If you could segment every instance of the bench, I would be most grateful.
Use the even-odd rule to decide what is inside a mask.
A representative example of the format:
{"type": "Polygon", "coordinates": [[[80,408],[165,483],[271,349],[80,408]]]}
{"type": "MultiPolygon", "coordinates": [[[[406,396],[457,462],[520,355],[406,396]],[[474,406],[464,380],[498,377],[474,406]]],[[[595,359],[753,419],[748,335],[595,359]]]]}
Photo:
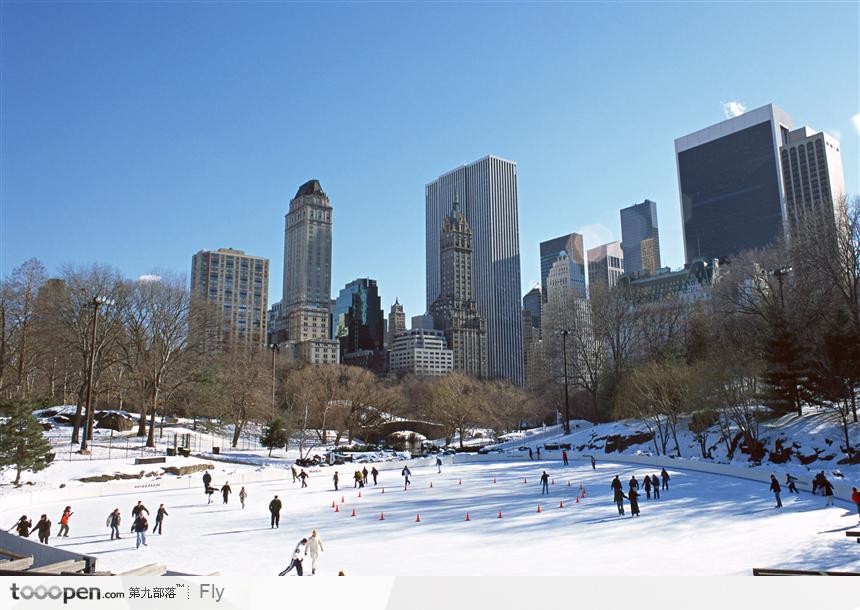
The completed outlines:
{"type": "Polygon", "coordinates": [[[166,463],[166,457],[140,457],[135,459],[135,465],[143,464],[147,464],[166,463]]]}
{"type": "Polygon", "coordinates": [[[753,568],[753,575],[756,576],[860,576],[860,574],[853,572],[821,571],[798,570],[782,569],[760,568],[753,568]]]}
{"type": "Polygon", "coordinates": [[[857,543],[860,543],[860,530],[856,531],[846,531],[846,536],[856,538],[857,543]]]}

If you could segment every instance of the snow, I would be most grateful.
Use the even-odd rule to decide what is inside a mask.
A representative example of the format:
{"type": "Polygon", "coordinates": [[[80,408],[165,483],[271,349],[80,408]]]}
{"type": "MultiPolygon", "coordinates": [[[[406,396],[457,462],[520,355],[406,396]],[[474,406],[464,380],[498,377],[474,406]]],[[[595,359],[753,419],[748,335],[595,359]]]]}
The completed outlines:
{"type": "MultiPolygon", "coordinates": [[[[208,506],[198,472],[191,488],[100,497],[103,486],[93,485],[93,498],[45,503],[37,499],[25,509],[6,507],[0,496],[0,524],[7,528],[22,514],[47,514],[57,522],[64,504],[72,504],[71,537],[50,542],[57,546],[99,557],[99,569],[122,571],[150,563],[163,563],[172,571],[197,574],[272,575],[284,568],[297,541],[317,528],[325,546],[319,574],[334,575],[340,570],[360,576],[435,575],[733,575],[750,574],[752,567],[827,569],[860,571],[860,557],[845,531],[858,526],[857,508],[842,501],[827,509],[821,496],[783,494],[784,509],[776,510],[766,484],[736,478],[671,469],[671,488],[660,501],[641,499],[641,517],[618,517],[608,484],[616,473],[626,482],[634,472],[640,478],[654,469],[599,461],[596,470],[579,460],[564,469],[557,460],[539,462],[472,460],[444,467],[441,475],[434,467],[412,466],[413,484],[406,493],[398,471],[382,470],[379,486],[364,488],[361,499],[352,485],[334,493],[330,478],[337,469],[344,484],[349,479],[350,465],[312,470],[308,490],[286,478],[246,485],[250,505],[242,512],[238,500],[238,475],[257,471],[261,467],[219,463],[213,474],[213,486],[231,477],[234,495],[225,507],[217,494],[208,506]],[[148,535],[149,546],[135,551],[129,511],[140,498],[153,514],[163,502],[168,511],[163,536],[148,535]],[[111,542],[104,520],[115,506],[122,510],[124,539],[111,542]],[[277,493],[284,502],[280,530],[269,529],[268,502],[277,493]],[[543,468],[553,477],[549,498],[540,496],[538,479],[543,468]],[[586,488],[586,497],[575,503],[580,483],[586,488]],[[332,500],[339,504],[339,513],[331,508],[332,500]]],[[[89,467],[88,463],[70,462],[66,469],[89,467]]]]}

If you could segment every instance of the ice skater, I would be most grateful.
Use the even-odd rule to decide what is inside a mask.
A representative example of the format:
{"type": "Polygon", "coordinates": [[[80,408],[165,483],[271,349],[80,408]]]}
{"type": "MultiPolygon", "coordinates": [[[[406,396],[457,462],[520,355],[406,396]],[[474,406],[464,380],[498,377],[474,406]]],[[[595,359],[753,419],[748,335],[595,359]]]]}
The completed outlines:
{"type": "Polygon", "coordinates": [[[549,495],[549,477],[548,473],[544,470],[540,478],[541,488],[541,495],[549,495]]]}
{"type": "Polygon", "coordinates": [[[782,508],[782,504],[780,496],[781,488],[775,475],[771,474],[771,478],[770,489],[773,492],[776,502],[775,508],[782,508]]]}
{"type": "Polygon", "coordinates": [[[562,453],[562,458],[564,467],[565,466],[569,465],[567,450],[563,450],[562,453]]]}
{"type": "Polygon", "coordinates": [[[240,489],[239,497],[242,510],[244,510],[246,506],[246,502],[247,500],[248,494],[244,486],[240,489]]]}
{"type": "Polygon", "coordinates": [[[594,457],[592,456],[590,456],[590,460],[591,464],[593,470],[596,470],[596,461],[594,457]]]}
{"type": "Polygon", "coordinates": [[[660,483],[658,478],[656,474],[651,476],[651,483],[653,490],[655,499],[660,499],[660,483]]]}
{"type": "Polygon", "coordinates": [[[338,473],[336,470],[332,478],[335,492],[336,491],[338,491],[339,477],[338,473]]]}
{"type": "Polygon", "coordinates": [[[639,488],[639,484],[634,474],[629,481],[628,483],[629,489],[634,489],[638,490],[639,488]]]}
{"type": "Polygon", "coordinates": [[[441,456],[437,455],[436,460],[437,470],[437,474],[441,474],[442,462],[441,456]]]}
{"type": "Polygon", "coordinates": [[[130,531],[134,532],[134,520],[145,512],[147,516],[151,514],[139,499],[138,504],[133,507],[132,512],[132,527],[130,531]]]}
{"type": "Polygon", "coordinates": [[[662,486],[662,490],[669,490],[669,486],[670,476],[666,469],[662,467],[661,472],[662,486]]]}
{"type": "Polygon", "coordinates": [[[297,481],[298,477],[298,473],[295,467],[295,465],[291,465],[292,482],[294,483],[297,481]]]}
{"type": "Polygon", "coordinates": [[[211,486],[210,486],[206,488],[205,492],[207,495],[207,500],[208,498],[207,504],[211,504],[212,500],[212,497],[216,491],[217,491],[215,487],[211,486]]]}
{"type": "Polygon", "coordinates": [[[362,469],[362,487],[367,484],[369,472],[366,466],[362,469]]]}
{"type": "Polygon", "coordinates": [[[29,538],[30,533],[33,525],[31,520],[26,515],[22,515],[9,531],[11,531],[11,529],[15,529],[17,533],[20,537],[29,538]]]}
{"type": "Polygon", "coordinates": [[[271,516],[271,528],[279,528],[280,511],[282,507],[282,503],[276,494],[271,502],[270,500],[269,509],[271,516]]]}
{"type": "Polygon", "coordinates": [[[531,460],[533,460],[533,452],[531,447],[528,447],[528,452],[530,461],[531,460]]]}
{"type": "Polygon", "coordinates": [[[860,491],[856,487],[852,487],[851,501],[855,503],[857,508],[858,516],[860,518],[860,491]]]}
{"type": "Polygon", "coordinates": [[[401,474],[404,478],[404,490],[408,488],[411,483],[409,478],[411,474],[411,470],[408,468],[408,464],[402,469],[401,474]]]}
{"type": "Polygon", "coordinates": [[[630,506],[631,516],[639,516],[640,514],[639,504],[638,501],[639,493],[636,489],[631,487],[628,491],[628,498],[630,502],[630,506]]]}
{"type": "Polygon", "coordinates": [[[825,506],[834,506],[834,488],[832,484],[826,477],[822,477],[821,487],[826,498],[826,502],[825,506]]]}
{"type": "Polygon", "coordinates": [[[70,506],[66,506],[61,516],[60,521],[60,528],[58,533],[58,537],[68,537],[69,529],[69,522],[70,518],[73,513],[70,506]]]}
{"type": "Polygon", "coordinates": [[[110,527],[111,533],[111,540],[120,539],[120,532],[119,527],[121,523],[121,514],[119,508],[115,508],[108,516],[106,521],[106,525],[110,527]]]}
{"type": "Polygon", "coordinates": [[[310,555],[311,559],[311,566],[312,570],[311,574],[315,576],[316,572],[320,553],[324,551],[323,545],[316,529],[311,532],[311,537],[307,540],[305,553],[310,555]]]}
{"type": "Polygon", "coordinates": [[[153,529],[153,534],[157,533],[162,536],[162,529],[164,518],[168,513],[165,509],[164,504],[160,504],[157,510],[156,517],[155,526],[153,529]]]}
{"type": "Polygon", "coordinates": [[[537,460],[541,460],[541,449],[539,445],[536,449],[536,456],[537,460]]]}
{"type": "Polygon", "coordinates": [[[379,474],[379,472],[376,468],[375,466],[374,466],[371,471],[371,475],[373,479],[373,483],[375,487],[377,484],[377,478],[379,474]]]}
{"type": "Polygon", "coordinates": [[[651,497],[651,482],[650,477],[646,475],[644,478],[643,485],[646,495],[646,499],[650,499],[651,497]]]}
{"type": "Polygon", "coordinates": [[[303,576],[303,568],[302,563],[307,542],[307,538],[302,538],[298,543],[293,552],[290,563],[286,569],[279,573],[279,576],[284,576],[290,572],[291,570],[295,568],[298,576],[303,576]]]}
{"type": "Polygon", "coordinates": [[[226,483],[221,487],[221,491],[223,499],[223,504],[227,504],[229,499],[229,495],[233,492],[228,482],[224,482],[226,483]]]}
{"type": "Polygon", "coordinates": [[[301,488],[307,488],[307,478],[310,476],[305,472],[303,468],[298,476],[298,477],[301,481],[301,488]]]}
{"type": "Polygon", "coordinates": [[[204,493],[206,493],[211,483],[212,479],[211,474],[207,471],[203,474],[202,478],[204,486],[204,493]]]}
{"type": "Polygon", "coordinates": [[[148,521],[143,515],[142,513],[139,513],[132,526],[132,530],[136,533],[136,550],[142,545],[147,547],[146,536],[146,532],[149,526],[148,521]]]}
{"type": "Polygon", "coordinates": [[[786,472],[786,480],[785,484],[786,484],[790,493],[794,493],[799,494],[799,492],[796,486],[797,478],[786,472]]]}
{"type": "Polygon", "coordinates": [[[625,497],[622,490],[620,486],[613,489],[614,502],[615,502],[617,507],[618,513],[621,517],[625,514],[624,507],[624,501],[625,497]]]}
{"type": "Polygon", "coordinates": [[[44,513],[30,532],[31,535],[34,530],[38,532],[39,541],[45,544],[49,544],[49,539],[51,532],[51,527],[52,523],[44,513]]]}

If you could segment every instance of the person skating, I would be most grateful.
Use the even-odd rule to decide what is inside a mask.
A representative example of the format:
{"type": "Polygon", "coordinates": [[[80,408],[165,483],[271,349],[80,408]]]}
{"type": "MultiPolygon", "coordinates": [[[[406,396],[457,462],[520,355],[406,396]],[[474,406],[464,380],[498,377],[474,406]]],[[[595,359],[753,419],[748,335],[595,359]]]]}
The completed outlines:
{"type": "Polygon", "coordinates": [[[544,470],[540,478],[541,486],[542,491],[540,495],[549,494],[549,477],[548,473],[544,470]]]}
{"type": "Polygon", "coordinates": [[[244,510],[246,505],[248,494],[244,486],[240,489],[239,497],[242,510],[244,510]]]}
{"type": "Polygon", "coordinates": [[[307,538],[302,538],[298,543],[292,555],[290,563],[286,569],[279,573],[279,576],[283,576],[289,573],[293,569],[295,568],[298,576],[303,576],[303,568],[302,563],[307,542],[307,538]]]}
{"type": "Polygon", "coordinates": [[[817,491],[822,485],[822,483],[825,478],[824,471],[820,471],[813,479],[812,488],[812,495],[816,495],[817,491]]]}
{"type": "Polygon", "coordinates": [[[441,474],[442,462],[441,456],[437,455],[436,460],[437,470],[437,474],[441,474]]]}
{"type": "Polygon", "coordinates": [[[270,500],[269,509],[271,516],[271,528],[279,528],[280,512],[282,508],[282,503],[276,494],[271,502],[270,500]]]}
{"type": "Polygon", "coordinates": [[[404,466],[404,467],[401,472],[401,474],[404,478],[404,489],[408,488],[408,487],[411,483],[409,478],[411,474],[411,470],[407,467],[409,466],[404,466]]]}
{"type": "Polygon", "coordinates": [[[531,460],[533,460],[533,452],[531,447],[528,447],[528,452],[530,461],[531,460]]]}
{"type": "Polygon", "coordinates": [[[119,527],[121,523],[121,513],[119,508],[115,508],[108,516],[106,521],[106,525],[110,527],[111,533],[111,540],[120,539],[120,532],[119,527]]]}
{"type": "Polygon", "coordinates": [[[30,533],[33,526],[32,522],[26,515],[22,515],[12,528],[15,529],[17,533],[20,537],[29,538],[30,533]]]}
{"type": "Polygon", "coordinates": [[[634,489],[638,490],[639,488],[639,484],[634,474],[629,481],[628,484],[629,489],[634,489]]]}
{"type": "Polygon", "coordinates": [[[303,468],[298,476],[298,477],[301,481],[301,487],[306,489],[307,485],[307,478],[310,476],[305,472],[303,468]]]}
{"type": "MultiPolygon", "coordinates": [[[[656,474],[651,475],[651,483],[653,490],[655,499],[660,499],[660,483],[658,478],[656,474]]],[[[647,474],[646,477],[647,479],[647,474]]]]}
{"type": "Polygon", "coordinates": [[[311,559],[312,575],[316,574],[319,556],[320,552],[324,551],[323,545],[316,529],[312,531],[311,537],[307,540],[305,553],[310,555],[311,559]]]}
{"type": "Polygon", "coordinates": [[[143,503],[139,500],[137,504],[133,507],[132,512],[132,527],[130,531],[134,532],[134,521],[140,514],[141,516],[144,511],[147,515],[151,515],[148,510],[143,503]]]}
{"type": "Polygon", "coordinates": [[[644,490],[646,494],[646,499],[650,499],[651,495],[650,493],[651,491],[651,482],[650,477],[646,475],[644,478],[643,484],[644,490]]]}
{"type": "Polygon", "coordinates": [[[363,487],[367,484],[369,472],[365,466],[362,471],[362,483],[361,487],[363,487]]]}
{"type": "Polygon", "coordinates": [[[630,504],[631,516],[639,516],[640,513],[638,500],[639,494],[636,488],[631,487],[628,491],[628,497],[630,504]]]}
{"type": "Polygon", "coordinates": [[[211,504],[212,500],[212,497],[216,491],[217,491],[215,487],[211,486],[209,486],[208,488],[207,486],[205,493],[207,494],[207,498],[208,498],[207,504],[211,504]]]}
{"type": "Polygon", "coordinates": [[[223,504],[227,504],[229,499],[229,495],[233,492],[228,482],[224,482],[226,483],[220,489],[223,499],[223,504]]]}
{"type": "Polygon", "coordinates": [[[662,467],[661,471],[662,487],[663,490],[669,490],[669,486],[670,476],[666,469],[662,467]]]}
{"type": "Polygon", "coordinates": [[[771,478],[770,489],[774,494],[776,502],[775,508],[782,508],[782,504],[780,496],[781,488],[775,476],[772,473],[771,478]]]}
{"type": "Polygon", "coordinates": [[[855,503],[857,508],[858,516],[860,518],[860,491],[856,487],[852,487],[851,501],[855,503]]]}
{"type": "Polygon", "coordinates": [[[590,458],[591,465],[593,470],[596,470],[596,461],[594,457],[592,455],[590,458]]]}
{"type": "Polygon", "coordinates": [[[298,479],[298,472],[295,467],[295,465],[291,465],[292,481],[294,484],[298,479]]]}
{"type": "Polygon", "coordinates": [[[562,454],[563,465],[567,466],[569,464],[567,451],[563,449],[562,454]]]}
{"type": "Polygon", "coordinates": [[[822,477],[821,487],[826,498],[826,506],[834,506],[834,488],[831,482],[826,478],[826,477],[822,477]]]}
{"type": "Polygon", "coordinates": [[[153,530],[153,534],[157,532],[160,535],[162,535],[162,529],[164,517],[169,515],[164,506],[164,504],[160,504],[159,508],[157,510],[156,517],[155,526],[153,530]]]}
{"type": "Polygon", "coordinates": [[[48,544],[51,531],[52,522],[48,518],[46,514],[43,514],[40,519],[29,533],[32,534],[34,530],[38,532],[39,541],[45,544],[48,544]]]}
{"type": "Polygon", "coordinates": [[[339,477],[338,473],[336,470],[332,478],[335,492],[336,491],[338,491],[339,477]]]}
{"type": "Polygon", "coordinates": [[[375,487],[377,484],[377,478],[379,474],[379,471],[375,468],[377,467],[373,466],[371,471],[371,475],[373,479],[373,483],[375,487]]]}
{"type": "Polygon", "coordinates": [[[353,477],[354,481],[354,489],[358,487],[358,488],[362,487],[363,483],[362,482],[362,475],[360,471],[356,470],[354,473],[353,477]]]}
{"type": "Polygon", "coordinates": [[[794,493],[799,494],[799,492],[796,486],[798,479],[790,474],[786,473],[786,480],[785,484],[786,484],[790,493],[794,493]]]}
{"type": "Polygon", "coordinates": [[[202,478],[204,486],[204,493],[206,493],[206,491],[210,485],[212,480],[211,474],[207,471],[204,473],[202,478]]]}
{"type": "Polygon", "coordinates": [[[541,460],[541,448],[538,446],[536,449],[536,454],[537,460],[541,460]]]}
{"type": "Polygon", "coordinates": [[[73,513],[70,506],[66,506],[61,516],[60,521],[60,528],[58,533],[58,537],[68,537],[69,529],[69,522],[70,518],[73,513]]]}
{"type": "Polygon", "coordinates": [[[611,484],[611,488],[614,492],[616,490],[621,491],[622,489],[622,484],[620,480],[619,475],[616,475],[612,481],[611,484]]]}
{"type": "Polygon", "coordinates": [[[624,495],[620,485],[620,480],[618,487],[613,486],[613,492],[614,502],[616,503],[618,514],[622,516],[625,514],[624,509],[624,503],[625,495],[624,495]]]}
{"type": "Polygon", "coordinates": [[[132,530],[136,533],[136,550],[142,545],[147,547],[146,536],[146,532],[149,526],[148,521],[143,515],[142,513],[139,513],[132,526],[132,530]]]}

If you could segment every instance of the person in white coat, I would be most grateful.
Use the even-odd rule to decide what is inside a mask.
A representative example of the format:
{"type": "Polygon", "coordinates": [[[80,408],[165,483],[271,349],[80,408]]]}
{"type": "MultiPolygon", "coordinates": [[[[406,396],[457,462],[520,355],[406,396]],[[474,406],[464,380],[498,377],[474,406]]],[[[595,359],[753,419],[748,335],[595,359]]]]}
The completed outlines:
{"type": "Polygon", "coordinates": [[[298,543],[293,552],[290,563],[286,569],[279,573],[279,576],[284,576],[295,568],[298,576],[303,576],[303,559],[306,553],[307,538],[303,538],[298,543]]]}
{"type": "Polygon", "coordinates": [[[305,553],[310,555],[311,559],[312,575],[316,573],[317,566],[320,552],[324,551],[323,545],[316,529],[314,529],[306,544],[305,553]]]}

